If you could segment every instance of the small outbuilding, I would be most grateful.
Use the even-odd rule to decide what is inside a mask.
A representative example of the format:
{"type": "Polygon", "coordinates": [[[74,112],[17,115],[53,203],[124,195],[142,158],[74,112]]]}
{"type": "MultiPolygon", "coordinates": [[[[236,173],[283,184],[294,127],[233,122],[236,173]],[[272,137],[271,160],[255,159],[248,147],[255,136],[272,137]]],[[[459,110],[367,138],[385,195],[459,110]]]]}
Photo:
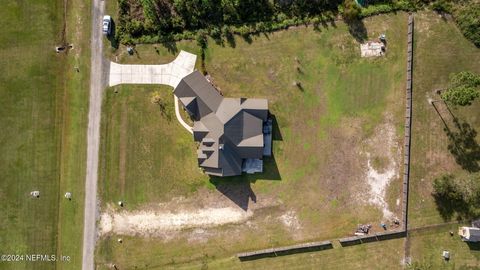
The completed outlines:
{"type": "Polygon", "coordinates": [[[480,228],[472,227],[460,227],[458,233],[461,237],[462,240],[468,242],[480,242],[480,228]]]}

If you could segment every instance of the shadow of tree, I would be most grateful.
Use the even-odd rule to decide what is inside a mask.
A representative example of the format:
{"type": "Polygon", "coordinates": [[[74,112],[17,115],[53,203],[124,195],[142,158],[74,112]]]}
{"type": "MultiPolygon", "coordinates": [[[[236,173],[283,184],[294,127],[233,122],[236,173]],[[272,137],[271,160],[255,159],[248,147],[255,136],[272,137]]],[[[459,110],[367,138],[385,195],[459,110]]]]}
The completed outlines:
{"type": "Polygon", "coordinates": [[[354,37],[357,42],[362,43],[366,41],[368,37],[368,33],[366,28],[362,20],[355,20],[346,22],[348,29],[349,33],[354,37]]]}
{"type": "Polygon", "coordinates": [[[480,185],[476,184],[480,179],[480,175],[470,174],[467,176],[456,177],[450,174],[446,174],[439,178],[435,179],[433,185],[434,191],[432,194],[439,212],[444,221],[449,221],[455,216],[458,221],[468,221],[477,218],[480,213],[480,199],[477,195],[480,191],[480,185]]]}
{"type": "Polygon", "coordinates": [[[107,38],[110,42],[111,47],[115,49],[118,49],[119,47],[119,41],[117,36],[116,35],[116,24],[112,17],[111,22],[111,31],[107,38]]]}
{"type": "Polygon", "coordinates": [[[469,211],[465,210],[469,209],[467,204],[462,200],[454,199],[436,194],[433,195],[439,213],[444,221],[448,221],[452,219],[455,214],[457,214],[457,220],[461,220],[469,216],[469,211]]]}
{"type": "Polygon", "coordinates": [[[224,34],[225,36],[226,41],[231,48],[235,48],[236,47],[236,43],[234,34],[232,32],[228,31],[224,34]]]}
{"type": "Polygon", "coordinates": [[[457,130],[449,129],[445,130],[449,139],[449,143],[448,148],[454,157],[457,163],[464,169],[470,172],[475,172],[480,171],[480,146],[476,140],[477,132],[471,125],[466,122],[461,122],[455,117],[453,121],[457,130]]]}
{"type": "Polygon", "coordinates": [[[175,54],[178,52],[178,48],[177,47],[176,42],[172,34],[168,34],[163,36],[160,42],[160,44],[166,48],[170,53],[175,54]]]}
{"type": "Polygon", "coordinates": [[[244,40],[246,42],[249,44],[251,44],[253,42],[252,35],[254,34],[244,34],[246,35],[241,35],[241,36],[244,40]]]}

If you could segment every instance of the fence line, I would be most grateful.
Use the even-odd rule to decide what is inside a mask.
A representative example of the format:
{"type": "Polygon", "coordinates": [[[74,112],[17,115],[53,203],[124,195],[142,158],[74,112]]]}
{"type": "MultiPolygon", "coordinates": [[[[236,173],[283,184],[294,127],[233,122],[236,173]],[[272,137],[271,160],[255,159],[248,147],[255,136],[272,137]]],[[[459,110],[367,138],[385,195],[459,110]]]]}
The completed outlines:
{"type": "Polygon", "coordinates": [[[296,253],[300,253],[314,251],[329,249],[333,248],[332,242],[328,241],[321,242],[317,242],[307,243],[291,246],[282,247],[259,250],[250,252],[240,253],[236,255],[241,261],[258,259],[260,258],[273,257],[287,255],[296,253]]]}
{"type": "MultiPolygon", "coordinates": [[[[404,145],[404,166],[402,204],[402,230],[399,231],[376,233],[372,235],[345,237],[338,240],[342,247],[372,242],[406,237],[408,233],[408,203],[410,171],[411,126],[412,124],[412,97],[413,75],[413,45],[414,21],[413,14],[410,14],[408,18],[407,51],[407,62],[406,101],[405,122],[404,145]]],[[[291,246],[267,249],[237,254],[237,257],[242,261],[247,260],[251,260],[268,257],[273,257],[303,252],[313,251],[333,248],[332,243],[328,241],[321,242],[309,243],[291,246]]]]}
{"type": "Polygon", "coordinates": [[[413,50],[414,18],[412,14],[410,14],[408,20],[407,50],[407,74],[406,97],[405,129],[404,146],[404,165],[403,188],[402,215],[403,227],[404,231],[408,232],[408,203],[410,171],[410,163],[411,141],[412,110],[412,97],[413,75],[413,50]]]}

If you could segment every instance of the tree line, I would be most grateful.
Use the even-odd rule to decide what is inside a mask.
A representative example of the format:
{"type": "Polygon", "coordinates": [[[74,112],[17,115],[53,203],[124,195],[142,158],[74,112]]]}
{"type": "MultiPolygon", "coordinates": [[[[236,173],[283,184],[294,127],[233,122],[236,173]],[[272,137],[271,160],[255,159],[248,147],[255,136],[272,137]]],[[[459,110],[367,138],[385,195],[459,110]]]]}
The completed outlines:
{"type": "Polygon", "coordinates": [[[117,0],[119,9],[118,19],[115,38],[123,44],[142,43],[156,43],[164,41],[172,41],[195,38],[199,30],[206,32],[216,40],[232,34],[247,35],[254,33],[274,31],[294,25],[309,24],[319,25],[335,19],[341,14],[347,21],[354,21],[372,15],[400,10],[411,11],[429,7],[439,12],[447,12],[453,14],[457,23],[464,34],[468,38],[480,47],[480,2],[473,0],[329,0],[117,0]]]}

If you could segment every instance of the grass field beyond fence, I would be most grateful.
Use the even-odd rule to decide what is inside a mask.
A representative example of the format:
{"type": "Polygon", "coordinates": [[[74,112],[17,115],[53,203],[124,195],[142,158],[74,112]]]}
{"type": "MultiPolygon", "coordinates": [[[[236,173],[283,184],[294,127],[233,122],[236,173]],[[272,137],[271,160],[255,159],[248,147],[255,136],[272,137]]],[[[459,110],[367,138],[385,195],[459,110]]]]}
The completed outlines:
{"type": "Polygon", "coordinates": [[[43,261],[29,262],[26,258],[21,262],[0,262],[0,269],[80,269],[83,225],[83,207],[86,140],[86,119],[88,103],[89,61],[90,2],[86,1],[69,0],[64,20],[64,2],[55,0],[33,1],[4,1],[0,13],[0,42],[0,97],[2,104],[0,111],[0,187],[0,200],[2,204],[0,211],[0,254],[42,254],[68,257],[69,261],[43,261]],[[63,41],[72,43],[75,47],[67,53],[56,54],[54,48],[63,41]],[[40,198],[35,199],[30,196],[30,191],[40,190],[40,198]],[[66,200],[63,196],[68,191],[74,195],[71,201],[66,200]]]}

